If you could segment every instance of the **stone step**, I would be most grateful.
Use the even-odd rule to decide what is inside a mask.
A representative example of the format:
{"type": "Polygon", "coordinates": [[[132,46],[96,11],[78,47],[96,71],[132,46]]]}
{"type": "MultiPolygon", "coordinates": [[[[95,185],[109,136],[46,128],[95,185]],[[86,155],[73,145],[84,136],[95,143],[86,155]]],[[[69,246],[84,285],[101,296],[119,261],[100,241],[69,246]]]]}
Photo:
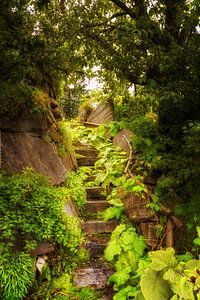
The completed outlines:
{"type": "Polygon", "coordinates": [[[86,266],[83,267],[76,270],[74,274],[75,276],[74,285],[77,287],[89,287],[97,289],[97,290],[104,289],[108,287],[107,281],[109,276],[113,273],[113,271],[108,265],[104,264],[99,265],[95,266],[95,264],[86,266]]]}
{"type": "Polygon", "coordinates": [[[98,151],[96,149],[90,148],[86,149],[88,148],[84,149],[86,148],[79,148],[78,150],[77,148],[75,152],[83,156],[88,157],[88,156],[91,157],[98,157],[98,151]]]}
{"type": "Polygon", "coordinates": [[[95,162],[97,161],[98,157],[84,157],[86,156],[77,158],[77,163],[79,167],[82,166],[94,166],[95,162]]]}
{"type": "Polygon", "coordinates": [[[85,247],[88,251],[90,258],[92,258],[92,259],[101,257],[104,255],[104,251],[107,245],[110,238],[110,234],[104,235],[99,234],[97,235],[99,236],[95,235],[88,236],[88,239],[86,243],[85,247]]]}
{"type": "Polygon", "coordinates": [[[97,219],[93,220],[88,220],[83,223],[82,228],[84,232],[88,234],[99,233],[111,233],[115,228],[118,224],[118,221],[114,220],[109,221],[105,221],[97,219]]]}
{"type": "Polygon", "coordinates": [[[88,212],[97,212],[102,211],[108,208],[109,207],[110,207],[109,203],[105,200],[90,200],[86,202],[85,209],[88,212]]]}
{"type": "Polygon", "coordinates": [[[105,199],[105,196],[101,194],[106,191],[104,190],[106,189],[99,187],[89,187],[87,188],[86,189],[87,198],[88,200],[91,199],[105,199]]]}

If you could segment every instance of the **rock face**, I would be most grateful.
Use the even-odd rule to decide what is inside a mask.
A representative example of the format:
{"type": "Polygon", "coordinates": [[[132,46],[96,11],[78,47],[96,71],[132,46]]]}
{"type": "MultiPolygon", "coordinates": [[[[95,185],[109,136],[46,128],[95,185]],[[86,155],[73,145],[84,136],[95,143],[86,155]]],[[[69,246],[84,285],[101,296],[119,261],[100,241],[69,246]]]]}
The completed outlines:
{"type": "Polygon", "coordinates": [[[140,197],[137,196],[131,193],[128,193],[124,196],[123,201],[128,218],[134,221],[139,222],[155,219],[155,214],[154,210],[150,209],[145,206],[149,203],[148,199],[140,197]]]}
{"type": "Polygon", "coordinates": [[[96,109],[92,111],[92,112],[87,119],[87,122],[99,124],[107,124],[113,120],[113,110],[111,106],[104,104],[100,104],[96,109]]]}
{"type": "Polygon", "coordinates": [[[59,184],[64,181],[66,170],[63,164],[56,151],[56,146],[45,141],[37,136],[34,136],[30,133],[2,132],[2,156],[3,160],[2,165],[4,169],[11,173],[19,171],[27,167],[29,167],[36,171],[45,175],[49,177],[52,184],[59,184]]]}
{"type": "MultiPolygon", "coordinates": [[[[40,173],[49,177],[51,183],[57,185],[61,184],[64,180],[67,172],[75,168],[76,168],[76,158],[72,154],[63,158],[59,157],[55,143],[46,141],[44,137],[48,135],[49,130],[52,126],[56,126],[55,119],[51,111],[47,116],[42,115],[38,116],[34,115],[22,115],[19,119],[13,120],[6,118],[0,118],[1,147],[0,168],[11,174],[28,167],[40,173]],[[50,115],[52,121],[50,125],[49,119],[50,115]]],[[[58,136],[59,132],[57,132],[58,136]]]]}
{"type": "Polygon", "coordinates": [[[72,200],[68,201],[65,205],[64,210],[65,208],[65,213],[70,216],[77,217],[78,217],[78,209],[76,203],[72,200]]]}
{"type": "Polygon", "coordinates": [[[60,159],[62,159],[62,162],[64,166],[66,169],[66,171],[67,173],[77,168],[77,162],[76,157],[74,152],[73,152],[68,155],[60,159]]]}

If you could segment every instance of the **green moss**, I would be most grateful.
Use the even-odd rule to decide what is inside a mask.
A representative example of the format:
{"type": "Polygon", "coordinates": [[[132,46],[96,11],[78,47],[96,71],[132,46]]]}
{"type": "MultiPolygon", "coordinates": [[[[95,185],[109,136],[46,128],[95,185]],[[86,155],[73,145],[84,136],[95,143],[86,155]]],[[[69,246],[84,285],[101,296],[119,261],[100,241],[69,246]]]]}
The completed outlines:
{"type": "Polygon", "coordinates": [[[59,132],[60,134],[60,139],[59,139],[57,147],[59,155],[62,157],[63,157],[68,154],[69,154],[74,150],[73,147],[72,142],[72,138],[71,131],[67,122],[61,121],[57,123],[59,132]]]}

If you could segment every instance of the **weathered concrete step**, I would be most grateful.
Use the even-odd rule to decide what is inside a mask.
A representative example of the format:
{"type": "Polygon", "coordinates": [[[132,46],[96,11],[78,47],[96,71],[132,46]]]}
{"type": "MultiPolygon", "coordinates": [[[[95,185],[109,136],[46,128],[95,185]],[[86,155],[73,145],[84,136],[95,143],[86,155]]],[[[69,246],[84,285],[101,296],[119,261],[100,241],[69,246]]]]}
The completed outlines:
{"type": "Polygon", "coordinates": [[[104,200],[89,200],[91,201],[87,201],[85,206],[85,210],[88,212],[97,212],[102,211],[106,209],[110,206],[108,202],[104,200]]]}
{"type": "Polygon", "coordinates": [[[88,242],[87,240],[86,246],[85,246],[89,253],[90,258],[93,258],[91,259],[102,257],[104,255],[104,251],[107,245],[110,238],[110,234],[109,234],[105,237],[104,235],[98,234],[98,236],[95,235],[95,236],[92,235],[88,237],[88,242]]]}
{"type": "Polygon", "coordinates": [[[101,194],[104,192],[105,194],[105,189],[100,187],[89,187],[87,188],[86,189],[87,198],[88,200],[91,199],[105,199],[105,196],[101,194]]]}
{"type": "Polygon", "coordinates": [[[88,157],[88,156],[91,157],[98,157],[98,151],[96,149],[90,148],[79,148],[78,150],[77,148],[75,152],[81,155],[88,157]]]}
{"type": "Polygon", "coordinates": [[[79,167],[82,166],[94,166],[95,163],[98,159],[98,157],[84,157],[86,156],[77,158],[77,162],[79,167]]]}
{"type": "Polygon", "coordinates": [[[88,182],[95,181],[96,177],[96,175],[91,175],[87,177],[86,181],[88,182]]]}
{"type": "Polygon", "coordinates": [[[98,233],[111,233],[115,228],[118,224],[118,221],[114,220],[109,221],[105,221],[96,219],[97,220],[88,220],[83,223],[82,228],[84,232],[89,234],[98,233]]]}
{"type": "Polygon", "coordinates": [[[89,287],[97,289],[104,289],[109,286],[108,285],[107,282],[108,278],[112,273],[113,272],[111,268],[105,264],[101,266],[94,266],[96,265],[91,266],[87,266],[77,269],[74,274],[75,275],[75,279],[74,284],[76,287],[89,287]]]}

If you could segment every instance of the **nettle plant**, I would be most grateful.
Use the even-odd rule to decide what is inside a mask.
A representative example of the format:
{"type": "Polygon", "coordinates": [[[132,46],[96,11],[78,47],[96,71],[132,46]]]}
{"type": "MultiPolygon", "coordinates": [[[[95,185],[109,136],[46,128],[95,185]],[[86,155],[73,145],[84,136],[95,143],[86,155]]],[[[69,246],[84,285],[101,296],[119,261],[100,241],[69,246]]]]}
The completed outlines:
{"type": "Polygon", "coordinates": [[[121,224],[113,232],[111,238],[105,251],[105,257],[107,261],[113,263],[116,271],[110,276],[109,281],[110,283],[114,284],[115,296],[114,294],[113,300],[125,300],[129,299],[144,300],[200,300],[200,261],[196,259],[192,259],[192,255],[182,255],[176,256],[174,248],[168,248],[165,250],[159,250],[147,253],[146,244],[143,237],[138,235],[135,229],[131,225],[121,224]]]}
{"type": "Polygon", "coordinates": [[[34,266],[35,262],[30,256],[30,250],[34,249],[38,242],[46,240],[66,250],[69,256],[77,252],[77,248],[80,243],[81,237],[81,231],[78,220],[64,213],[64,205],[69,198],[69,190],[64,187],[54,187],[48,183],[48,179],[45,177],[27,169],[20,174],[9,176],[0,174],[0,249],[1,258],[0,273],[0,287],[1,295],[4,295],[4,299],[14,300],[15,299],[20,299],[27,293],[27,289],[31,284],[35,275],[34,266]]]}
{"type": "Polygon", "coordinates": [[[105,251],[105,257],[107,261],[113,263],[116,271],[111,275],[108,282],[114,284],[113,288],[116,293],[112,299],[117,300],[136,299],[134,297],[140,295],[139,281],[140,275],[149,263],[149,259],[145,256],[146,244],[144,238],[136,233],[136,230],[129,224],[120,224],[112,233],[111,238],[105,251]]]}

